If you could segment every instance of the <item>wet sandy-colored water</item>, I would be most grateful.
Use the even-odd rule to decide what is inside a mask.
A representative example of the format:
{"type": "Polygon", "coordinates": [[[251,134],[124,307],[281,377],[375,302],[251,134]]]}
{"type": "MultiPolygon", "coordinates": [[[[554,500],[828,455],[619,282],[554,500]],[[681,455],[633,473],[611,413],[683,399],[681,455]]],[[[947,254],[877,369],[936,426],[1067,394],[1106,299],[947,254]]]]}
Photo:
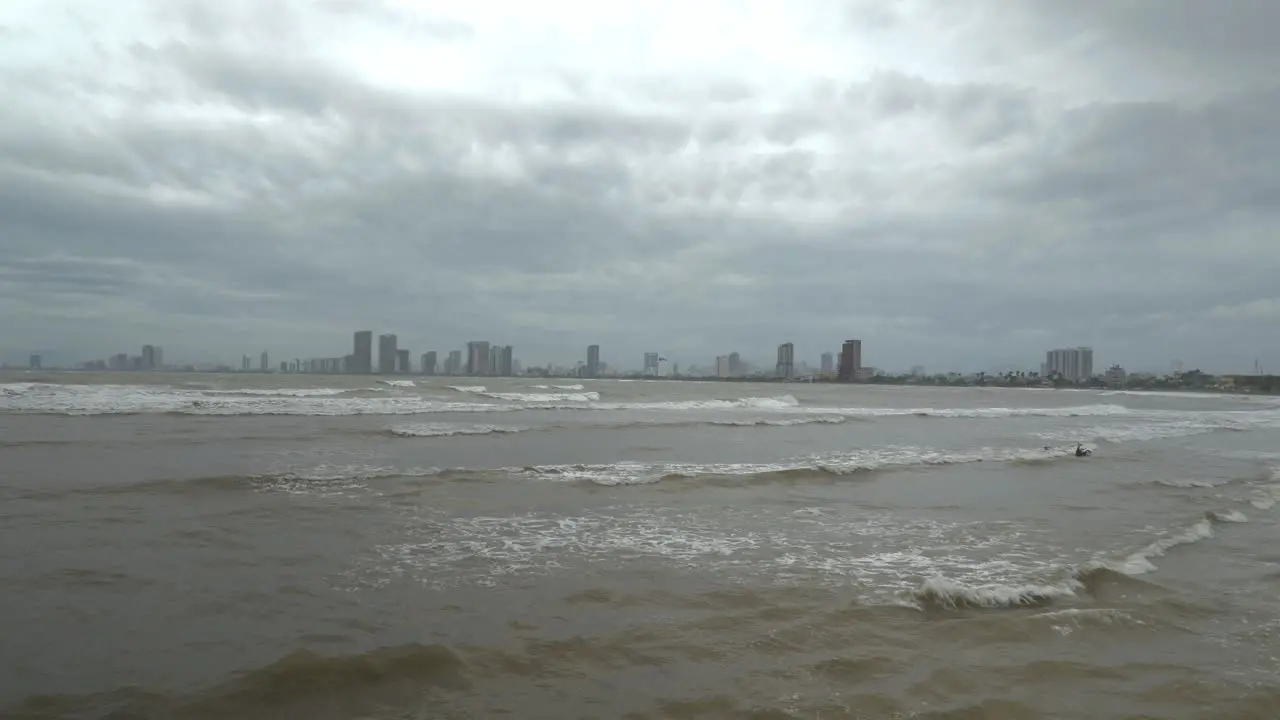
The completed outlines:
{"type": "Polygon", "coordinates": [[[412,387],[363,377],[44,374],[0,376],[0,716],[17,718],[892,718],[1280,718],[1280,544],[1280,397],[776,384],[416,378],[412,387]],[[1096,448],[1087,460],[1069,455],[1077,440],[1096,448]]]}

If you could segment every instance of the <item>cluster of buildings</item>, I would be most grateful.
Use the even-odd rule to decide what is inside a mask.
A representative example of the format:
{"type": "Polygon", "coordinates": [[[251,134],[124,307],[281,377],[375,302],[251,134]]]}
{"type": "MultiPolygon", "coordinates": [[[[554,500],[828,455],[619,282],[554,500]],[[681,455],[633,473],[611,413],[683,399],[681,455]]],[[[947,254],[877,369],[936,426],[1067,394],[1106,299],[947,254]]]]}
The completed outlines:
{"type": "MultiPolygon", "coordinates": [[[[94,360],[83,363],[83,369],[93,371],[151,371],[167,369],[163,357],[163,350],[159,345],[143,345],[139,355],[131,355],[127,353],[117,353],[105,359],[94,360]]],[[[43,364],[42,357],[38,355],[31,355],[29,362],[29,369],[41,369],[43,364]]]]}
{"type": "MultiPolygon", "coordinates": [[[[430,351],[420,354],[416,365],[409,349],[399,347],[398,335],[381,333],[378,337],[375,357],[373,331],[363,330],[354,332],[352,352],[342,357],[324,357],[280,362],[278,370],[284,373],[361,374],[395,375],[399,374],[489,376],[513,376],[521,374],[521,368],[511,345],[498,345],[485,341],[469,341],[465,351],[453,350],[445,356],[442,363],[438,351],[430,351]]],[[[267,354],[263,351],[259,370],[268,373],[267,354]]],[[[251,371],[247,356],[242,370],[251,371]]]]}
{"type": "MultiPolygon", "coordinates": [[[[821,354],[820,368],[815,372],[803,363],[796,363],[794,343],[788,342],[780,344],[777,348],[776,362],[771,377],[785,380],[817,378],[847,382],[864,379],[875,370],[863,365],[861,340],[849,339],[844,342],[838,352],[825,352],[821,354]]],[[[728,378],[770,375],[767,371],[759,372],[743,361],[739,352],[726,354],[715,358],[714,373],[716,377],[728,378]]]]}

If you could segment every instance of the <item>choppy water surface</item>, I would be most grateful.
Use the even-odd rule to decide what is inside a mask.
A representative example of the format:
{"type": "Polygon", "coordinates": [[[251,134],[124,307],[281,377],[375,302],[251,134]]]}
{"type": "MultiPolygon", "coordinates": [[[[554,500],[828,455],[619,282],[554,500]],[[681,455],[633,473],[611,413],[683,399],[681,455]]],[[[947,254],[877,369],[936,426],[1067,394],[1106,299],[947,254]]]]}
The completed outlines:
{"type": "Polygon", "coordinates": [[[1280,718],[1280,546],[1274,504],[1280,497],[1280,399],[1216,395],[770,384],[446,379],[388,382],[355,377],[29,374],[0,377],[0,716],[20,718],[739,718],[1121,718],[1280,718]],[[1070,457],[1076,440],[1097,449],[1090,459],[1070,457]]]}

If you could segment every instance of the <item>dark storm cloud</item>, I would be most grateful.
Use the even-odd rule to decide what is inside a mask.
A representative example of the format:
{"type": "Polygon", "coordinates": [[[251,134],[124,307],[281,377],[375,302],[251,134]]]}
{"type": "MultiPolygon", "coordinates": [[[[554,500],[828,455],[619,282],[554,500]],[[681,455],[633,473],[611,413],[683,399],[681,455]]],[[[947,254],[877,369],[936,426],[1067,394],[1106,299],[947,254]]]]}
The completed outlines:
{"type": "MultiPolygon", "coordinates": [[[[1260,4],[1219,4],[1217,16],[1191,7],[1202,31],[1147,6],[1030,2],[993,15],[976,3],[924,12],[912,3],[805,6],[859,37],[865,72],[814,66],[769,80],[731,65],[672,73],[582,39],[581,59],[563,67],[507,53],[514,26],[423,15],[389,3],[331,0],[319,3],[152,3],[159,27],[97,42],[106,59],[97,73],[44,61],[0,64],[0,81],[15,91],[9,120],[0,127],[0,321],[24,347],[49,347],[48,332],[84,334],[99,355],[114,326],[129,343],[149,339],[194,356],[230,357],[260,347],[301,355],[340,355],[357,326],[399,332],[411,348],[446,350],[478,336],[516,344],[526,362],[571,361],[588,341],[603,343],[608,361],[629,367],[644,349],[703,364],[731,349],[765,360],[777,342],[792,341],[809,362],[847,337],[863,337],[872,365],[982,368],[993,362],[1033,367],[1046,346],[1092,343],[1107,360],[1163,366],[1170,352],[1228,366],[1261,350],[1280,354],[1275,334],[1280,227],[1280,96],[1274,79],[1257,70],[1277,57],[1254,28],[1270,10],[1260,4]],[[957,52],[945,76],[875,62],[878,32],[921,52],[944,46],[918,28],[984,43],[982,57],[957,52]],[[389,65],[356,67],[347,46],[361,37],[410,38],[389,65]],[[477,77],[464,91],[409,87],[455,71],[477,77]],[[1055,73],[1037,75],[1012,62],[1032,47],[1055,73]],[[1240,46],[1226,49],[1217,32],[1238,27],[1240,46]],[[1112,85],[1121,96],[1062,89],[1112,85]],[[1182,88],[1170,67],[1197,67],[1182,88]]],[[[798,35],[778,37],[776,60],[803,56],[796,38],[824,37],[806,20],[798,35]]]]}

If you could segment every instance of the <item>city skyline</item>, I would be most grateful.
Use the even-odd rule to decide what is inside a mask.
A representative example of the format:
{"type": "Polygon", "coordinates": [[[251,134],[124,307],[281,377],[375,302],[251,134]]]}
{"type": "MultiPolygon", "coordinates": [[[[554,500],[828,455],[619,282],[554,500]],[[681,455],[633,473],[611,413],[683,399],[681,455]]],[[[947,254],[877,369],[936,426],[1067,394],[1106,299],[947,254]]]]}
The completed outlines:
{"type": "MultiPolygon", "coordinates": [[[[239,372],[261,373],[448,376],[457,377],[519,377],[527,374],[588,378],[643,375],[660,377],[765,378],[784,380],[826,379],[841,382],[864,382],[879,376],[916,377],[958,375],[1024,376],[1048,379],[1057,378],[1076,383],[1102,379],[1109,385],[1121,385],[1127,376],[1154,376],[1166,374],[1150,368],[1128,369],[1116,362],[1105,370],[1095,369],[1093,347],[1085,346],[1048,349],[1038,368],[1021,365],[966,372],[947,369],[926,373],[924,365],[914,365],[908,370],[874,367],[864,362],[862,339],[845,339],[836,352],[821,351],[817,366],[796,357],[794,343],[785,342],[776,346],[776,364],[771,368],[757,366],[737,351],[715,356],[707,367],[696,360],[683,366],[658,352],[644,352],[640,370],[602,360],[600,344],[587,345],[584,358],[567,364],[551,363],[526,369],[511,346],[476,340],[468,341],[465,350],[448,350],[442,365],[439,350],[422,351],[416,362],[409,348],[400,347],[396,333],[380,333],[375,366],[370,329],[352,332],[351,353],[341,356],[284,359],[274,366],[269,361],[269,350],[262,350],[255,368],[253,356],[243,354],[239,372]]],[[[138,356],[120,352],[103,359],[82,361],[63,366],[46,365],[40,353],[28,356],[26,369],[56,369],[115,371],[198,370],[195,364],[163,363],[163,347],[146,343],[138,356]]],[[[230,364],[202,364],[204,370],[236,371],[230,364]]],[[[1167,373],[1179,373],[1186,369],[1182,360],[1172,360],[1167,373]]],[[[1265,374],[1264,365],[1255,359],[1252,375],[1265,374]]]]}
{"type": "MultiPolygon", "coordinates": [[[[380,333],[376,354],[372,346],[373,330],[353,331],[350,353],[338,356],[288,357],[277,364],[269,363],[270,350],[264,350],[257,356],[241,355],[241,372],[270,372],[393,375],[443,375],[465,377],[510,377],[522,375],[526,366],[514,353],[514,346],[472,340],[462,349],[428,350],[415,357],[414,350],[400,346],[397,333],[380,333]]],[[[782,379],[801,377],[825,377],[842,381],[862,380],[876,373],[916,376],[924,375],[924,365],[912,364],[909,370],[872,366],[864,362],[861,339],[845,339],[835,351],[820,351],[815,365],[803,356],[797,359],[793,342],[776,345],[776,363],[771,368],[759,366],[737,351],[715,356],[704,366],[705,357],[686,363],[683,368],[700,377],[772,377],[782,379]]],[[[1046,350],[1038,367],[1034,362],[1015,363],[983,370],[947,368],[934,370],[934,374],[1023,373],[1047,377],[1055,375],[1074,381],[1126,373],[1161,374],[1165,369],[1146,367],[1126,369],[1121,363],[1113,362],[1107,370],[1095,369],[1092,346],[1079,346],[1046,350]]],[[[41,353],[28,354],[25,365],[9,362],[0,363],[4,368],[54,369],[86,369],[132,371],[185,367],[221,367],[234,372],[235,366],[224,362],[164,362],[161,345],[143,344],[140,354],[114,353],[102,358],[49,364],[41,353]]],[[[586,378],[617,374],[670,375],[679,373],[680,361],[652,351],[644,352],[639,367],[605,361],[598,343],[585,347],[585,359],[527,365],[540,373],[554,369],[557,373],[586,378]]],[[[1235,371],[1242,375],[1262,373],[1266,365],[1256,358],[1250,371],[1235,371]]],[[[1180,373],[1186,366],[1182,360],[1173,359],[1166,370],[1180,373]]]]}
{"type": "Polygon", "coordinates": [[[1280,252],[1280,151],[1270,139],[1280,118],[1276,3],[1087,3],[1078,10],[1047,2],[876,3],[811,0],[749,8],[714,0],[692,14],[674,5],[505,5],[499,13],[468,4],[325,2],[187,3],[6,2],[0,11],[7,121],[0,147],[0,361],[21,365],[32,353],[60,363],[159,342],[168,362],[216,360],[233,365],[267,347],[278,358],[334,356],[334,339],[360,326],[398,333],[398,347],[443,352],[480,336],[515,347],[528,365],[577,361],[583,345],[600,343],[606,361],[627,363],[656,349],[673,362],[707,364],[732,349],[766,367],[783,341],[810,364],[848,333],[875,347],[875,366],[974,369],[1035,365],[1049,347],[1098,347],[1100,366],[1166,368],[1172,357],[1216,373],[1280,365],[1280,252]]]}

